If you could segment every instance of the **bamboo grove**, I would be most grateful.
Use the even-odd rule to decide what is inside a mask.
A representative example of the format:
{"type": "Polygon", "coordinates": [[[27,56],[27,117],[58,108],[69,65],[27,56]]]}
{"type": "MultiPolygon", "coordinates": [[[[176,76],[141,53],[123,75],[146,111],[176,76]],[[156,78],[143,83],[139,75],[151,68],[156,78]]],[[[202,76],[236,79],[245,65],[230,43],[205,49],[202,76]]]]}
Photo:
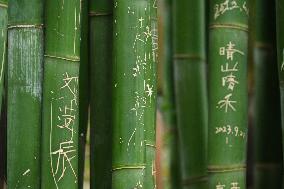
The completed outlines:
{"type": "Polygon", "coordinates": [[[20,189],[24,188],[45,189],[241,189],[283,188],[284,134],[284,0],[81,0],[0,0],[0,161],[0,189],[20,189]]]}

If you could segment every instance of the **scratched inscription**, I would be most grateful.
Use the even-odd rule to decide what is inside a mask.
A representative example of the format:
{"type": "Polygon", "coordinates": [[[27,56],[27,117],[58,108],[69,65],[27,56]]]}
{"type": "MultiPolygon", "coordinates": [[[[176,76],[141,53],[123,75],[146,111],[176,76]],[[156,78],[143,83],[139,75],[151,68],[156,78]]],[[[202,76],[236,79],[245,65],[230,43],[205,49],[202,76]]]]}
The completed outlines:
{"type": "Polygon", "coordinates": [[[73,165],[77,162],[73,160],[75,160],[78,154],[75,142],[78,140],[74,137],[77,137],[77,126],[76,124],[78,112],[78,76],[74,76],[70,75],[67,72],[62,75],[61,86],[57,89],[50,92],[54,97],[51,102],[50,107],[50,116],[51,121],[50,130],[50,160],[51,158],[50,164],[52,172],[53,179],[57,188],[59,189],[60,183],[64,178],[66,174],[73,175],[74,179],[74,183],[77,183],[77,172],[73,165]],[[61,136],[60,141],[55,143],[53,139],[54,136],[61,136]]]}

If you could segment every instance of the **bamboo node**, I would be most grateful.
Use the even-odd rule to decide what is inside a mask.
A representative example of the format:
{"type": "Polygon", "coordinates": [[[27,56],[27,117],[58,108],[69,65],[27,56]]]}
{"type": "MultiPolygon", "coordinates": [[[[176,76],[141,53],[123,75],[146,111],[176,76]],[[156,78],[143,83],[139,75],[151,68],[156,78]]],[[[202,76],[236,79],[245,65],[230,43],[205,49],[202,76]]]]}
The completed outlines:
{"type": "Polygon", "coordinates": [[[8,29],[21,28],[37,28],[42,29],[43,28],[43,24],[37,24],[39,25],[35,24],[34,25],[28,24],[20,24],[18,25],[8,25],[7,29],[8,27],[8,29]]]}
{"type": "Polygon", "coordinates": [[[144,145],[151,147],[156,148],[156,145],[151,144],[147,143],[144,145]]]}
{"type": "Polygon", "coordinates": [[[248,32],[248,26],[233,24],[213,24],[211,25],[210,25],[209,29],[213,29],[224,28],[232,29],[241,30],[247,32],[248,32]]]}
{"type": "Polygon", "coordinates": [[[89,16],[108,16],[112,15],[112,12],[97,12],[91,11],[90,13],[89,11],[89,16]]]}
{"type": "Polygon", "coordinates": [[[8,8],[8,4],[7,4],[0,2],[0,7],[4,8],[8,8]]]}
{"type": "Polygon", "coordinates": [[[272,45],[268,43],[256,42],[255,45],[256,48],[265,49],[269,50],[270,51],[274,50],[273,49],[273,46],[272,45]]]}
{"type": "Polygon", "coordinates": [[[208,180],[208,176],[196,176],[198,177],[193,177],[186,179],[183,180],[182,184],[186,186],[191,185],[198,183],[207,182],[208,180]]]}
{"type": "Polygon", "coordinates": [[[112,172],[126,169],[142,169],[142,170],[146,168],[146,166],[144,165],[140,165],[142,166],[120,166],[112,168],[112,172]]]}
{"type": "Polygon", "coordinates": [[[203,57],[198,55],[192,54],[175,54],[174,57],[174,59],[188,59],[199,60],[204,62],[207,60],[203,57]]]}
{"type": "Polygon", "coordinates": [[[208,172],[211,173],[216,173],[231,172],[236,172],[245,171],[246,169],[246,165],[245,164],[243,165],[224,166],[208,166],[208,172]]]}
{"type": "Polygon", "coordinates": [[[80,58],[78,57],[74,57],[73,59],[71,58],[62,57],[50,55],[45,54],[44,56],[50,58],[58,59],[63,60],[74,62],[79,62],[80,60],[80,58]]]}
{"type": "Polygon", "coordinates": [[[277,169],[275,170],[280,170],[282,169],[282,165],[279,163],[257,163],[255,166],[256,169],[268,170],[272,170],[277,169]]]}

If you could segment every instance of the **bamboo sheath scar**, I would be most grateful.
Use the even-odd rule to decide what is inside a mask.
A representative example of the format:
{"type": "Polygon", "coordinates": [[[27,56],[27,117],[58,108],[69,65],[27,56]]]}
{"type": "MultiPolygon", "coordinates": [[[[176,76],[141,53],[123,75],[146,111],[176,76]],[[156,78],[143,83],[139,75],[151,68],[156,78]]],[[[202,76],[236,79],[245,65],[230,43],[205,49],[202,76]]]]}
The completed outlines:
{"type": "Polygon", "coordinates": [[[112,107],[111,101],[112,77],[112,57],[113,35],[113,0],[89,0],[89,35],[90,47],[89,51],[90,57],[90,112],[90,130],[91,142],[90,147],[91,155],[90,153],[91,161],[91,189],[99,189],[112,188],[112,143],[111,107],[112,107]]]}
{"type": "Polygon", "coordinates": [[[8,17],[9,23],[8,30],[8,86],[7,119],[7,184],[8,188],[40,188],[40,146],[41,126],[42,94],[42,74],[43,52],[43,0],[9,0],[8,17]]]}
{"type": "Polygon", "coordinates": [[[247,69],[248,29],[248,2],[245,0],[234,1],[212,0],[209,5],[210,11],[210,21],[209,26],[210,30],[209,37],[209,124],[208,135],[209,139],[208,144],[208,162],[209,184],[210,189],[230,187],[233,188],[245,188],[246,154],[247,128],[247,69]]]}
{"type": "Polygon", "coordinates": [[[46,25],[45,36],[44,79],[43,88],[43,119],[42,142],[42,165],[41,170],[42,174],[41,181],[41,189],[75,189],[79,188],[78,183],[79,176],[78,171],[79,141],[79,73],[80,53],[81,17],[82,6],[80,0],[73,0],[63,1],[51,0],[45,2],[45,21],[46,25]]]}
{"type": "Polygon", "coordinates": [[[252,30],[255,38],[253,43],[254,47],[254,65],[255,75],[254,80],[255,84],[254,91],[255,96],[254,109],[255,114],[254,121],[254,156],[254,186],[259,189],[269,188],[274,189],[281,188],[282,182],[282,144],[281,125],[280,94],[277,70],[276,45],[276,25],[275,2],[269,2],[264,0],[260,0],[254,2],[255,12],[254,10],[255,20],[252,30]]]}
{"type": "Polygon", "coordinates": [[[145,188],[144,183],[146,163],[146,142],[147,128],[154,122],[149,117],[155,115],[155,109],[153,113],[152,111],[156,101],[155,92],[154,80],[152,79],[154,66],[153,67],[152,52],[151,13],[148,0],[136,0],[132,1],[124,0],[114,2],[114,30],[113,34],[114,40],[113,55],[114,61],[113,69],[112,98],[113,109],[112,114],[113,120],[113,136],[112,183],[112,188],[116,189],[135,188],[145,188]]]}
{"type": "Polygon", "coordinates": [[[174,18],[174,67],[175,95],[177,118],[177,123],[180,151],[180,163],[182,178],[181,182],[184,189],[191,189],[195,188],[204,189],[208,188],[206,164],[206,144],[207,122],[207,102],[206,97],[205,54],[205,0],[182,0],[180,1],[175,1],[174,18]]]}

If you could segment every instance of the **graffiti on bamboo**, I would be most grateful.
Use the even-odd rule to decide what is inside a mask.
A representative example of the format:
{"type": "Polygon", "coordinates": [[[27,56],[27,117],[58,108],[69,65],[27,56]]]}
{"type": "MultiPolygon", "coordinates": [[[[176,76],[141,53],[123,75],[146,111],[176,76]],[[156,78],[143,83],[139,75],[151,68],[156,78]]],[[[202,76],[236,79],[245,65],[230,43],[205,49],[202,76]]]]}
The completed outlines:
{"type": "Polygon", "coordinates": [[[51,102],[50,109],[50,119],[51,124],[50,129],[50,163],[53,179],[57,189],[59,189],[59,185],[62,180],[66,174],[73,175],[74,179],[74,183],[77,183],[77,175],[76,170],[74,167],[75,159],[77,155],[76,143],[76,126],[78,103],[78,76],[70,76],[67,72],[63,74],[62,80],[62,84],[57,93],[51,91],[51,95],[61,95],[58,97],[54,97],[51,102]],[[54,142],[55,139],[52,137],[60,135],[61,137],[59,142],[54,142]]]}
{"type": "MultiPolygon", "coordinates": [[[[153,24],[152,25],[151,35],[152,37],[152,52],[153,62],[156,63],[157,63],[158,59],[158,32],[157,23],[153,24]]],[[[157,22],[156,20],[155,22],[157,22]]]]}
{"type": "Polygon", "coordinates": [[[143,189],[143,185],[141,181],[139,180],[136,184],[134,188],[132,189],[143,189]]]}
{"type": "Polygon", "coordinates": [[[239,138],[245,140],[246,138],[246,132],[243,131],[240,127],[236,126],[229,125],[225,125],[220,127],[215,127],[215,134],[218,135],[225,136],[225,140],[226,144],[230,146],[231,147],[232,147],[231,140],[230,142],[230,137],[239,138]]]}
{"type": "Polygon", "coordinates": [[[225,184],[221,184],[219,181],[217,185],[216,184],[216,189],[241,189],[238,182],[231,182],[229,186],[227,188],[225,184]]]}
{"type": "Polygon", "coordinates": [[[157,4],[157,0],[153,0],[153,6],[152,4],[153,8],[157,8],[156,9],[158,8],[157,4]]]}
{"type": "MultiPolygon", "coordinates": [[[[16,189],[20,188],[18,187],[23,187],[24,183],[26,184],[28,182],[24,182],[26,178],[27,177],[31,176],[31,171],[32,170],[28,169],[26,170],[21,174],[19,180],[18,178],[15,188],[16,189]]],[[[26,186],[29,188],[31,188],[31,186],[29,185],[26,186]]]]}
{"type": "Polygon", "coordinates": [[[247,15],[249,15],[249,10],[246,1],[243,2],[239,0],[224,0],[224,2],[215,4],[214,9],[214,18],[215,20],[221,16],[232,11],[237,11],[245,13],[247,15]]]}
{"type": "Polygon", "coordinates": [[[237,104],[237,101],[233,99],[233,93],[235,88],[239,83],[238,79],[236,75],[236,74],[239,70],[238,65],[239,67],[239,63],[234,61],[234,57],[237,55],[244,56],[244,52],[236,48],[236,45],[231,41],[230,40],[227,44],[219,49],[219,55],[221,56],[225,56],[227,61],[226,63],[221,65],[220,69],[222,74],[223,74],[221,81],[222,87],[226,87],[230,92],[229,93],[224,95],[224,97],[220,100],[219,100],[217,104],[217,108],[222,109],[227,113],[230,111],[236,111],[235,105],[237,104]]]}
{"type": "Polygon", "coordinates": [[[233,61],[234,60],[234,56],[236,53],[240,55],[244,55],[244,51],[243,53],[242,51],[235,48],[236,45],[230,41],[225,47],[221,47],[219,51],[219,54],[222,56],[226,56],[226,59],[229,60],[233,61]]]}
{"type": "Polygon", "coordinates": [[[220,109],[224,109],[225,113],[229,112],[230,110],[232,111],[236,111],[236,107],[235,109],[234,104],[235,104],[238,102],[234,100],[231,100],[232,94],[231,92],[230,94],[226,95],[223,99],[218,102],[218,106],[216,106],[220,109]]]}
{"type": "MultiPolygon", "coordinates": [[[[147,110],[153,106],[152,101],[154,97],[155,91],[154,84],[151,77],[151,73],[153,72],[153,65],[152,67],[154,51],[157,51],[157,29],[152,30],[151,23],[151,18],[143,16],[149,9],[148,4],[141,13],[133,11],[134,9],[131,7],[127,7],[127,13],[136,16],[136,21],[134,25],[130,26],[130,30],[134,30],[134,37],[132,40],[133,57],[136,59],[133,62],[133,66],[130,73],[137,86],[137,90],[133,90],[133,103],[130,109],[134,116],[137,121],[137,127],[133,128],[126,140],[127,142],[127,151],[131,151],[131,149],[139,146],[143,149],[144,140],[140,141],[136,141],[140,139],[136,137],[141,134],[139,132],[144,126],[144,115],[147,110]],[[150,46],[151,44],[153,48],[144,48],[150,46]]],[[[123,143],[123,139],[124,138],[120,137],[119,143],[121,144],[123,143]]],[[[124,77],[126,76],[126,73],[123,73],[124,77]]]]}
{"type": "MultiPolygon", "coordinates": [[[[224,88],[225,93],[221,98],[217,100],[216,108],[225,113],[224,114],[237,112],[238,102],[236,99],[235,92],[240,82],[237,74],[239,71],[239,62],[236,60],[237,56],[242,58],[245,54],[244,52],[237,48],[237,46],[234,42],[230,41],[225,45],[219,48],[219,56],[224,58],[226,62],[220,65],[221,81],[220,83],[222,88],[224,88]]],[[[235,124],[227,123],[223,126],[219,126],[214,129],[216,129],[215,134],[221,136],[225,137],[226,144],[232,147],[231,141],[229,140],[236,139],[241,139],[246,140],[246,132],[242,130],[237,126],[231,126],[235,124]]]]}

